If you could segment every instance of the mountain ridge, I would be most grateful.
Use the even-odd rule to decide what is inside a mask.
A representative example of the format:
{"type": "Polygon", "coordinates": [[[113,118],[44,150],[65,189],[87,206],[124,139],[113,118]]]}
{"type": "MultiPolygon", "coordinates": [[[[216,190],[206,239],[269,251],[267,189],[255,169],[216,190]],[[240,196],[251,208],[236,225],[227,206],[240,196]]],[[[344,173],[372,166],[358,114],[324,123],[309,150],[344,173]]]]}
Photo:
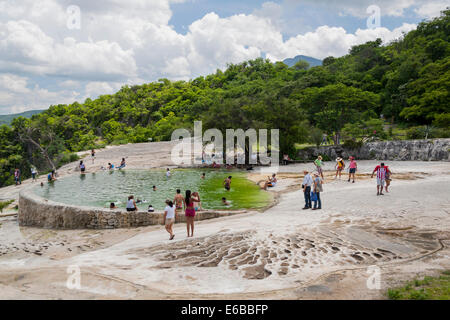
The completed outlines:
{"type": "Polygon", "coordinates": [[[30,110],[20,113],[11,114],[1,115],[0,113],[0,125],[6,124],[9,125],[12,121],[13,119],[18,117],[21,116],[27,118],[31,118],[33,115],[38,114],[46,110],[30,110]]]}
{"type": "Polygon", "coordinates": [[[310,67],[321,66],[322,64],[322,60],[317,59],[313,57],[301,55],[298,55],[292,58],[288,58],[282,61],[282,62],[290,67],[294,66],[298,61],[302,60],[308,62],[310,67]]]}

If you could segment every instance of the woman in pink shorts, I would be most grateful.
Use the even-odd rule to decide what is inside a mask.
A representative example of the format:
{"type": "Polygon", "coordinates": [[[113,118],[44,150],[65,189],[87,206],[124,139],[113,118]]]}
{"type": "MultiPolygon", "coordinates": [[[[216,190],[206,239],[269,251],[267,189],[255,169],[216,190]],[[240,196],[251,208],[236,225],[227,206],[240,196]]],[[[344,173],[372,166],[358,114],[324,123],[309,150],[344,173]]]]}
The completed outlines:
{"type": "Polygon", "coordinates": [[[190,190],[186,190],[185,203],[185,213],[187,225],[187,237],[193,237],[194,227],[194,220],[196,212],[195,209],[194,204],[195,200],[192,196],[190,190]]]}

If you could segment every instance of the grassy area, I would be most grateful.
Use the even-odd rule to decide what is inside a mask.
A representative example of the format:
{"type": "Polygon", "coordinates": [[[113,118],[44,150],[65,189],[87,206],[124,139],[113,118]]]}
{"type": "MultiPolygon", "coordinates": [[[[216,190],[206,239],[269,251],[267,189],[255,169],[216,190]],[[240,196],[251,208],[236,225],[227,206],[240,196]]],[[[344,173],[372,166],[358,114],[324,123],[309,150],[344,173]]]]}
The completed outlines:
{"type": "Polygon", "coordinates": [[[296,150],[300,150],[305,149],[311,147],[316,147],[316,145],[314,144],[305,143],[301,144],[300,143],[296,143],[294,146],[296,150]]]}
{"type": "Polygon", "coordinates": [[[395,140],[406,140],[407,138],[407,129],[405,129],[397,127],[393,127],[392,132],[392,139],[395,140]]]}
{"type": "Polygon", "coordinates": [[[0,201],[0,212],[4,212],[2,211],[10,205],[10,204],[14,202],[14,200],[10,200],[8,201],[0,201]]]}
{"type": "Polygon", "coordinates": [[[407,282],[405,286],[398,288],[388,289],[387,294],[389,299],[394,300],[450,300],[450,270],[445,270],[440,276],[436,277],[425,276],[423,279],[417,279],[407,282]]]}

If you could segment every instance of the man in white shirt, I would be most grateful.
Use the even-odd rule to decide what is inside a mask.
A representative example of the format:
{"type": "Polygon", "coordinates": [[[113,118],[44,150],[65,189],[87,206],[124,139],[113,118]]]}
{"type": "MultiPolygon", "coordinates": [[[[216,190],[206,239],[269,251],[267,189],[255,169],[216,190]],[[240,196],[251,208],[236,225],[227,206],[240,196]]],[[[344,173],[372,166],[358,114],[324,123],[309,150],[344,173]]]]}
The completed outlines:
{"type": "Polygon", "coordinates": [[[311,176],[307,170],[305,170],[304,173],[305,175],[302,183],[303,193],[304,191],[305,205],[304,210],[307,209],[311,209],[312,206],[311,201],[311,187],[313,183],[313,180],[311,176]]]}

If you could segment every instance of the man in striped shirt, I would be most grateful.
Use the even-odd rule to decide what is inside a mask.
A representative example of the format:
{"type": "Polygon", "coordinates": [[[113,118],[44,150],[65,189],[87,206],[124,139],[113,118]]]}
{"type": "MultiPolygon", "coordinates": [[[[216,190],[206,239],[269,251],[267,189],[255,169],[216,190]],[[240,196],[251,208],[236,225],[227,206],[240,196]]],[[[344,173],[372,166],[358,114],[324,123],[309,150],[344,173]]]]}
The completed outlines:
{"type": "Polygon", "coordinates": [[[384,165],[384,163],[379,164],[381,165],[376,166],[373,172],[372,173],[371,178],[373,178],[375,172],[376,172],[377,178],[377,196],[380,195],[384,195],[383,192],[384,184],[385,186],[386,173],[389,169],[384,165]]]}

